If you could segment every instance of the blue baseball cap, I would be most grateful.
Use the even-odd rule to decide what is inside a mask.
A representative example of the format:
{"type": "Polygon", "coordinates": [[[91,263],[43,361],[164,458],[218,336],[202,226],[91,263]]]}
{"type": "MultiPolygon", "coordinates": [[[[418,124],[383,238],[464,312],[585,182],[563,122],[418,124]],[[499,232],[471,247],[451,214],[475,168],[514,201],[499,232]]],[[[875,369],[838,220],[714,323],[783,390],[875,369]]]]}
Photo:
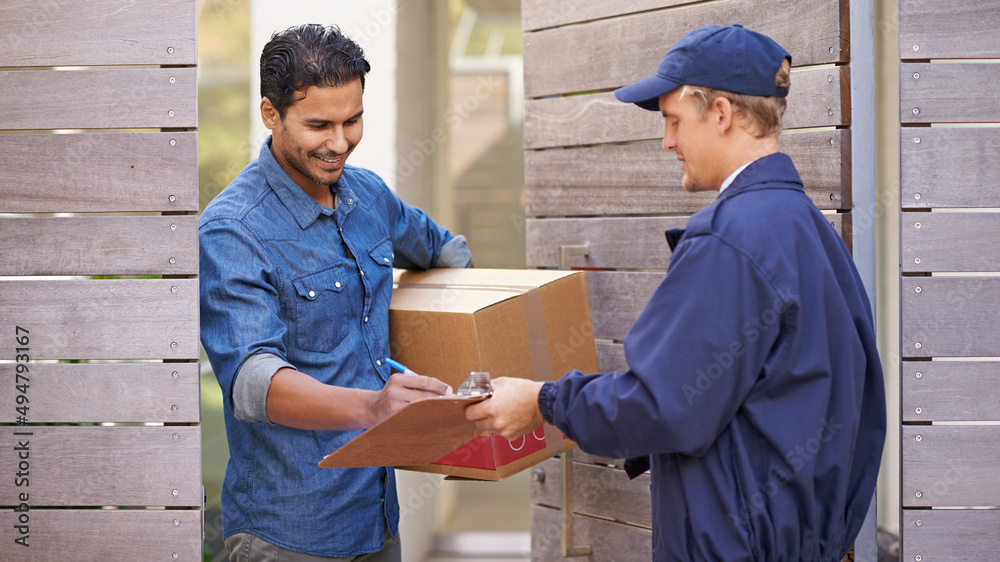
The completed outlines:
{"type": "Polygon", "coordinates": [[[659,111],[659,97],[683,85],[699,86],[753,96],[784,97],[788,95],[788,87],[777,87],[775,77],[784,59],[792,59],[788,52],[767,36],[744,28],[739,23],[731,26],[710,25],[693,30],[680,39],[667,53],[653,76],[616,90],[615,95],[620,101],[634,103],[645,110],[659,111]]]}

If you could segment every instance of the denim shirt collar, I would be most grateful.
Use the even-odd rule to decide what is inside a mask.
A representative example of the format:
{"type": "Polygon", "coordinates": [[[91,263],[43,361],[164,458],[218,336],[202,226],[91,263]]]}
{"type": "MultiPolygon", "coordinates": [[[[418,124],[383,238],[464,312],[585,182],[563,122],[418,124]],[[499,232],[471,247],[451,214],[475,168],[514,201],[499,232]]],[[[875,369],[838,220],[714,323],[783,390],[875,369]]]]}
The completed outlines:
{"type": "MultiPolygon", "coordinates": [[[[321,205],[297,184],[277,161],[270,149],[272,137],[268,136],[260,150],[258,161],[261,170],[269,185],[281,202],[288,210],[302,229],[306,229],[314,223],[321,214],[329,216],[335,213],[334,209],[321,205]]],[[[353,208],[357,202],[342,173],[341,179],[332,187],[340,197],[341,203],[336,212],[340,223],[343,219],[353,208]]],[[[345,165],[345,174],[347,169],[345,165]]]]}

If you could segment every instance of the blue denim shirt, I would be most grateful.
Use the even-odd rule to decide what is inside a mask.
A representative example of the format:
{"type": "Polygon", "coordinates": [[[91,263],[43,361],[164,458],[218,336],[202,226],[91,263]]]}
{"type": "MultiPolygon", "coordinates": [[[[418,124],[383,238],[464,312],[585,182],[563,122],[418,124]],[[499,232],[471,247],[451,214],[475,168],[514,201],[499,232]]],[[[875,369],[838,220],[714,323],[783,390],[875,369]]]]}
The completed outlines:
{"type": "Polygon", "coordinates": [[[292,367],[330,385],[379,391],[389,377],[388,309],[392,290],[392,268],[466,267],[472,260],[464,241],[433,222],[424,212],[401,201],[370,171],[347,165],[336,186],[336,210],[320,205],[294,182],[271,155],[269,138],[257,158],[207,207],[200,220],[201,339],[222,390],[230,456],[222,492],[224,535],[247,532],[289,550],[320,556],[347,557],[382,549],[386,527],[393,536],[397,534],[398,508],[393,470],[385,468],[319,469],[318,461],[357,435],[360,431],[307,431],[271,424],[264,407],[271,376],[282,367],[292,367]]]}

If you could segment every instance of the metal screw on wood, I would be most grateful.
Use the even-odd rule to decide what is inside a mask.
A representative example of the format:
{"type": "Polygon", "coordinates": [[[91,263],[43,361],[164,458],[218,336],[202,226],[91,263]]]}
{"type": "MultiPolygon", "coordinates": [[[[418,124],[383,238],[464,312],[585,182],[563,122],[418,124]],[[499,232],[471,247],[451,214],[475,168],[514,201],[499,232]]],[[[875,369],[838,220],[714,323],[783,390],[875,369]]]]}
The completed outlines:
{"type": "Polygon", "coordinates": [[[177,201],[176,200],[176,197],[173,195],[169,195],[168,197],[168,201],[173,202],[177,201]]]}
{"type": "Polygon", "coordinates": [[[176,144],[176,140],[174,139],[170,139],[169,144],[171,146],[175,146],[176,144]]]}
{"type": "Polygon", "coordinates": [[[921,293],[922,292],[922,288],[918,286],[918,287],[915,288],[915,292],[917,293],[921,293]]]}
{"type": "Polygon", "coordinates": [[[830,199],[831,201],[835,200],[835,194],[830,194],[830,199]]]}
{"type": "MultiPolygon", "coordinates": [[[[916,526],[922,526],[922,520],[916,520],[915,523],[916,526]]],[[[917,493],[920,494],[920,492],[917,493]]]]}
{"type": "Polygon", "coordinates": [[[168,47],[167,50],[168,54],[173,54],[175,51],[176,50],[172,47],[168,47]]]}
{"type": "Polygon", "coordinates": [[[171,230],[174,231],[175,231],[177,227],[176,224],[171,224],[170,227],[171,230]]]}
{"type": "Polygon", "coordinates": [[[530,137],[526,137],[528,138],[525,138],[525,144],[531,144],[532,140],[530,137]]]}
{"type": "Polygon", "coordinates": [[[173,379],[174,377],[175,379],[179,377],[179,373],[177,371],[173,371],[171,375],[173,379]]]}
{"type": "Polygon", "coordinates": [[[177,342],[171,342],[170,346],[172,350],[173,349],[177,349],[178,347],[178,346],[177,342]]]}
{"type": "Polygon", "coordinates": [[[168,82],[172,84],[176,82],[176,78],[172,76],[170,78],[169,76],[168,82]]]}
{"type": "Polygon", "coordinates": [[[174,257],[170,257],[168,261],[171,265],[176,264],[176,260],[174,257]]]}
{"type": "Polygon", "coordinates": [[[541,483],[545,482],[546,475],[544,469],[536,469],[532,471],[532,481],[541,483]]]}
{"type": "Polygon", "coordinates": [[[922,498],[923,493],[919,491],[915,493],[915,497],[920,498],[922,498]]]}
{"type": "Polygon", "coordinates": [[[178,288],[176,286],[172,286],[170,290],[171,290],[172,293],[176,293],[178,292],[178,288]]]}
{"type": "Polygon", "coordinates": [[[913,195],[915,200],[919,200],[921,198],[921,194],[917,193],[913,195]]]}
{"type": "Polygon", "coordinates": [[[832,54],[834,53],[834,47],[830,47],[829,49],[829,53],[832,54]]]}
{"type": "MultiPolygon", "coordinates": [[[[915,441],[920,442],[922,441],[922,435],[919,434],[915,436],[915,441]]],[[[918,493],[920,493],[919,491],[918,493]]]]}
{"type": "Polygon", "coordinates": [[[832,114],[834,113],[832,108],[828,110],[828,115],[830,116],[834,115],[832,114]]]}
{"type": "Polygon", "coordinates": [[[171,493],[172,493],[173,496],[178,496],[179,494],[179,490],[175,489],[173,489],[171,493]]]}
{"type": "Polygon", "coordinates": [[[914,139],[914,143],[916,144],[920,144],[921,142],[921,138],[919,137],[915,137],[914,139]]]}
{"type": "Polygon", "coordinates": [[[915,260],[914,260],[916,264],[920,264],[921,263],[921,259],[919,258],[915,258],[915,260]]]}
{"type": "Polygon", "coordinates": [[[172,556],[173,559],[178,559],[179,557],[178,553],[173,553],[172,556]]]}
{"type": "Polygon", "coordinates": [[[923,377],[922,372],[916,372],[915,374],[915,378],[920,379],[923,377]]]}
{"type": "Polygon", "coordinates": [[[918,115],[920,112],[919,108],[913,108],[912,110],[912,114],[914,115],[918,115]]]}
{"type": "MultiPolygon", "coordinates": [[[[173,440],[178,441],[180,437],[178,433],[174,433],[172,437],[173,437],[173,440]]],[[[176,406],[173,406],[172,409],[173,411],[173,408],[176,408],[176,406]]]]}
{"type": "Polygon", "coordinates": [[[919,50],[919,45],[914,44],[912,48],[914,52],[919,50]]]}
{"type": "Polygon", "coordinates": [[[828,75],[828,82],[832,82],[833,81],[833,77],[832,75],[828,75]]]}
{"type": "Polygon", "coordinates": [[[920,229],[922,225],[920,224],[922,223],[918,222],[914,225],[916,229],[920,229]]]}
{"type": "Polygon", "coordinates": [[[915,413],[918,414],[922,414],[922,408],[918,407],[916,408],[915,409],[915,413]]]}
{"type": "Polygon", "coordinates": [[[177,519],[176,518],[173,522],[174,526],[179,526],[181,522],[177,519]]]}
{"type": "Polygon", "coordinates": [[[914,79],[918,79],[920,78],[920,74],[918,73],[914,73],[913,76],[914,79]]]}
{"type": "Polygon", "coordinates": [[[835,140],[834,138],[830,138],[830,144],[833,145],[835,144],[835,140]]]}
{"type": "Polygon", "coordinates": [[[914,558],[916,562],[921,562],[922,560],[922,556],[918,554],[914,558]]]}
{"type": "Polygon", "coordinates": [[[919,349],[922,348],[922,344],[920,342],[916,342],[918,343],[915,343],[915,348],[919,349]]]}

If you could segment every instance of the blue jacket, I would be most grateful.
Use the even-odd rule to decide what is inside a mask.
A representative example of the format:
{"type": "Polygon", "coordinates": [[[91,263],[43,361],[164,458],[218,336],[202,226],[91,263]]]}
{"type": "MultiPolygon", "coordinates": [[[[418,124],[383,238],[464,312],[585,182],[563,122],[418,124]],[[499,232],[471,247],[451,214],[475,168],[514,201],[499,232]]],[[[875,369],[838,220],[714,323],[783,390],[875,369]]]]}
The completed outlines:
{"type": "Polygon", "coordinates": [[[714,203],[692,216],[673,254],[667,274],[624,340],[628,372],[590,375],[574,372],[544,387],[539,399],[543,415],[590,453],[612,457],[651,457],[654,559],[686,561],[838,561],[846,554],[865,518],[876,483],[886,429],[884,385],[869,302],[846,245],[806,195],[790,157],[779,153],[759,159],[746,168],[714,203]]]}

